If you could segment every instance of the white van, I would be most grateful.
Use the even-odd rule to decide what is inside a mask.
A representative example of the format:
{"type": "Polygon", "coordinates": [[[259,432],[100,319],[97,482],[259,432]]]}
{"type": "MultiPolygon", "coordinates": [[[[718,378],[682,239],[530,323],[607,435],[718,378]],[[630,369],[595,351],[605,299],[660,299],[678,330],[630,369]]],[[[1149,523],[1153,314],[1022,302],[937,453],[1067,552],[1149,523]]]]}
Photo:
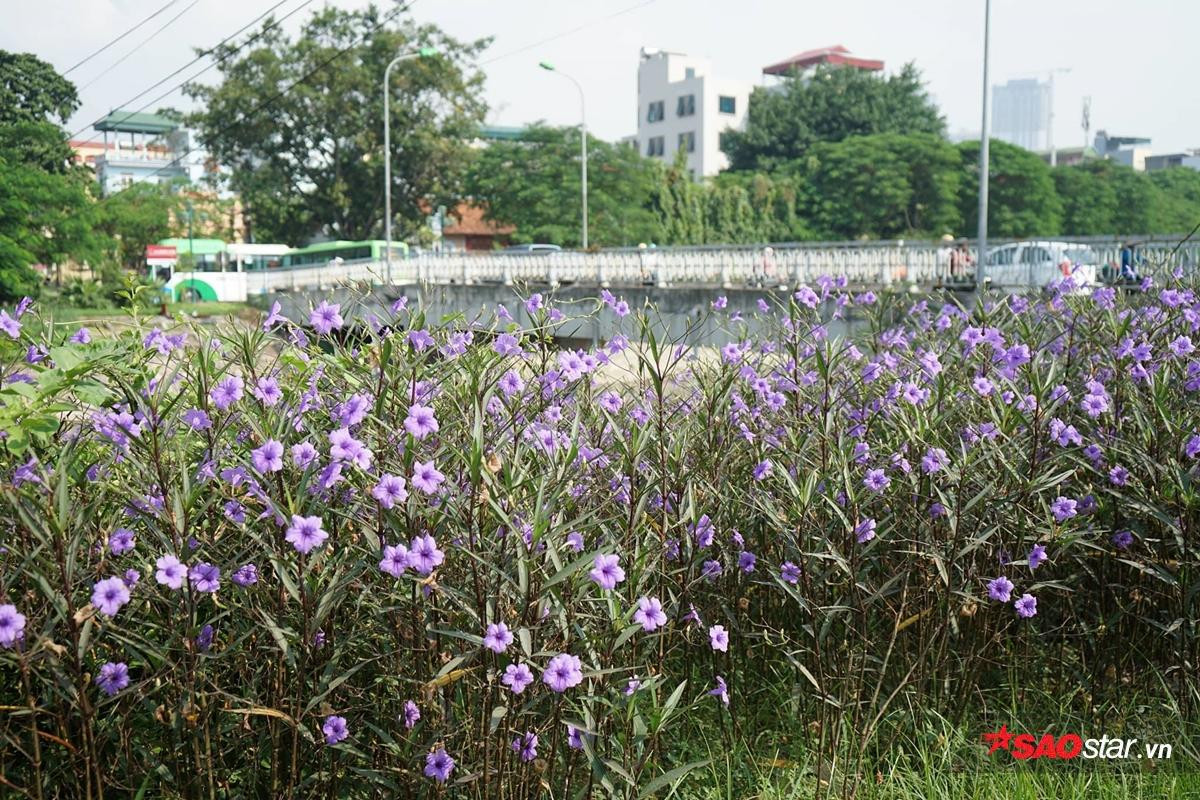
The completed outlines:
{"type": "Polygon", "coordinates": [[[1090,248],[1085,245],[1052,241],[1029,241],[1002,245],[989,251],[987,257],[986,276],[993,286],[1020,288],[1046,288],[1070,275],[1077,286],[1097,286],[1101,265],[1099,256],[1090,248]]]}

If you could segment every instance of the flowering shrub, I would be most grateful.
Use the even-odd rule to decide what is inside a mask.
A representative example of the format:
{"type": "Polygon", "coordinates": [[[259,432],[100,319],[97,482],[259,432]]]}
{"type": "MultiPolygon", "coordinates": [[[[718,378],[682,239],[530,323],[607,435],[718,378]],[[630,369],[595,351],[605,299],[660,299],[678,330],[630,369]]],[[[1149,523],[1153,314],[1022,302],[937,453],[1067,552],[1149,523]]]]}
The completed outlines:
{"type": "Polygon", "coordinates": [[[625,318],[603,346],[584,352],[554,348],[552,332],[575,312],[537,294],[524,302],[535,323],[523,330],[502,306],[486,318],[432,323],[402,301],[353,331],[354,310],[322,301],[305,330],[271,312],[260,330],[162,330],[143,323],[108,339],[55,328],[25,304],[0,313],[4,510],[0,518],[0,771],[6,787],[82,798],[154,788],[162,796],[405,796],[426,793],[616,796],[669,787],[687,774],[680,744],[698,726],[728,743],[749,736],[744,717],[785,685],[793,705],[764,712],[811,720],[809,750],[853,764],[889,756],[885,733],[928,711],[961,720],[1022,685],[1102,696],[1153,670],[1182,715],[1197,710],[1200,410],[1199,301],[1186,287],[993,298],[975,308],[849,291],[826,279],[790,295],[763,298],[754,319],[741,319],[717,299],[711,312],[733,339],[719,350],[665,337],[652,309],[625,318]],[[852,312],[863,319],[863,335],[834,341],[824,323],[852,312]]]}

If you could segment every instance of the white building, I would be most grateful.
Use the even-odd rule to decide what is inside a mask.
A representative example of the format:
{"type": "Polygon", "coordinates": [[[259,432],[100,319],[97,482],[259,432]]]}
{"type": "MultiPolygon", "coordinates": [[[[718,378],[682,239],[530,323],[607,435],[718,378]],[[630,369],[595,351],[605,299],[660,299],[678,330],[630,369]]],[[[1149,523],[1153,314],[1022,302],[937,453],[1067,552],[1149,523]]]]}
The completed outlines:
{"type": "Polygon", "coordinates": [[[1009,80],[1005,85],[993,85],[992,137],[1035,152],[1049,148],[1048,124],[1051,110],[1051,88],[1049,83],[1043,83],[1033,79],[1009,80]]]}
{"type": "Polygon", "coordinates": [[[679,150],[687,152],[687,167],[695,179],[714,175],[729,165],[720,148],[721,134],[728,129],[741,129],[745,121],[752,84],[741,81],[719,79],[712,75],[709,61],[680,54],[642,48],[638,72],[638,119],[636,143],[640,153],[673,163],[679,150]]]}

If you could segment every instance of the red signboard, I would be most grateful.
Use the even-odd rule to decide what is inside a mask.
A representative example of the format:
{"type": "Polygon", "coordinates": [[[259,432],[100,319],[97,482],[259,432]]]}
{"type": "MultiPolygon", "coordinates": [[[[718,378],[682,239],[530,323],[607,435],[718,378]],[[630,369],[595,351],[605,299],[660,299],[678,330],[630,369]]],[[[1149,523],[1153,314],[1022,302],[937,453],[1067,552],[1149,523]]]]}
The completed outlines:
{"type": "Polygon", "coordinates": [[[147,245],[145,255],[147,259],[177,259],[177,248],[173,246],[155,245],[147,245]]]}

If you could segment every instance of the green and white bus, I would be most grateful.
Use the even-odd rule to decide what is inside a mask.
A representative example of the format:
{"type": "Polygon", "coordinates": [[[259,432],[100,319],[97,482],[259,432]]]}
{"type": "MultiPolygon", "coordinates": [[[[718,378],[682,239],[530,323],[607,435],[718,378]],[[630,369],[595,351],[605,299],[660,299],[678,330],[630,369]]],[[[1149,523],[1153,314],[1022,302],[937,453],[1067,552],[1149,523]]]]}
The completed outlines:
{"type": "MultiPolygon", "coordinates": [[[[352,241],[338,240],[315,244],[289,251],[283,258],[282,267],[301,267],[322,266],[339,259],[343,262],[364,261],[383,261],[386,245],[385,240],[374,240],[352,241]]],[[[391,261],[400,261],[409,258],[409,249],[407,243],[394,241],[391,245],[391,261]]]]}

